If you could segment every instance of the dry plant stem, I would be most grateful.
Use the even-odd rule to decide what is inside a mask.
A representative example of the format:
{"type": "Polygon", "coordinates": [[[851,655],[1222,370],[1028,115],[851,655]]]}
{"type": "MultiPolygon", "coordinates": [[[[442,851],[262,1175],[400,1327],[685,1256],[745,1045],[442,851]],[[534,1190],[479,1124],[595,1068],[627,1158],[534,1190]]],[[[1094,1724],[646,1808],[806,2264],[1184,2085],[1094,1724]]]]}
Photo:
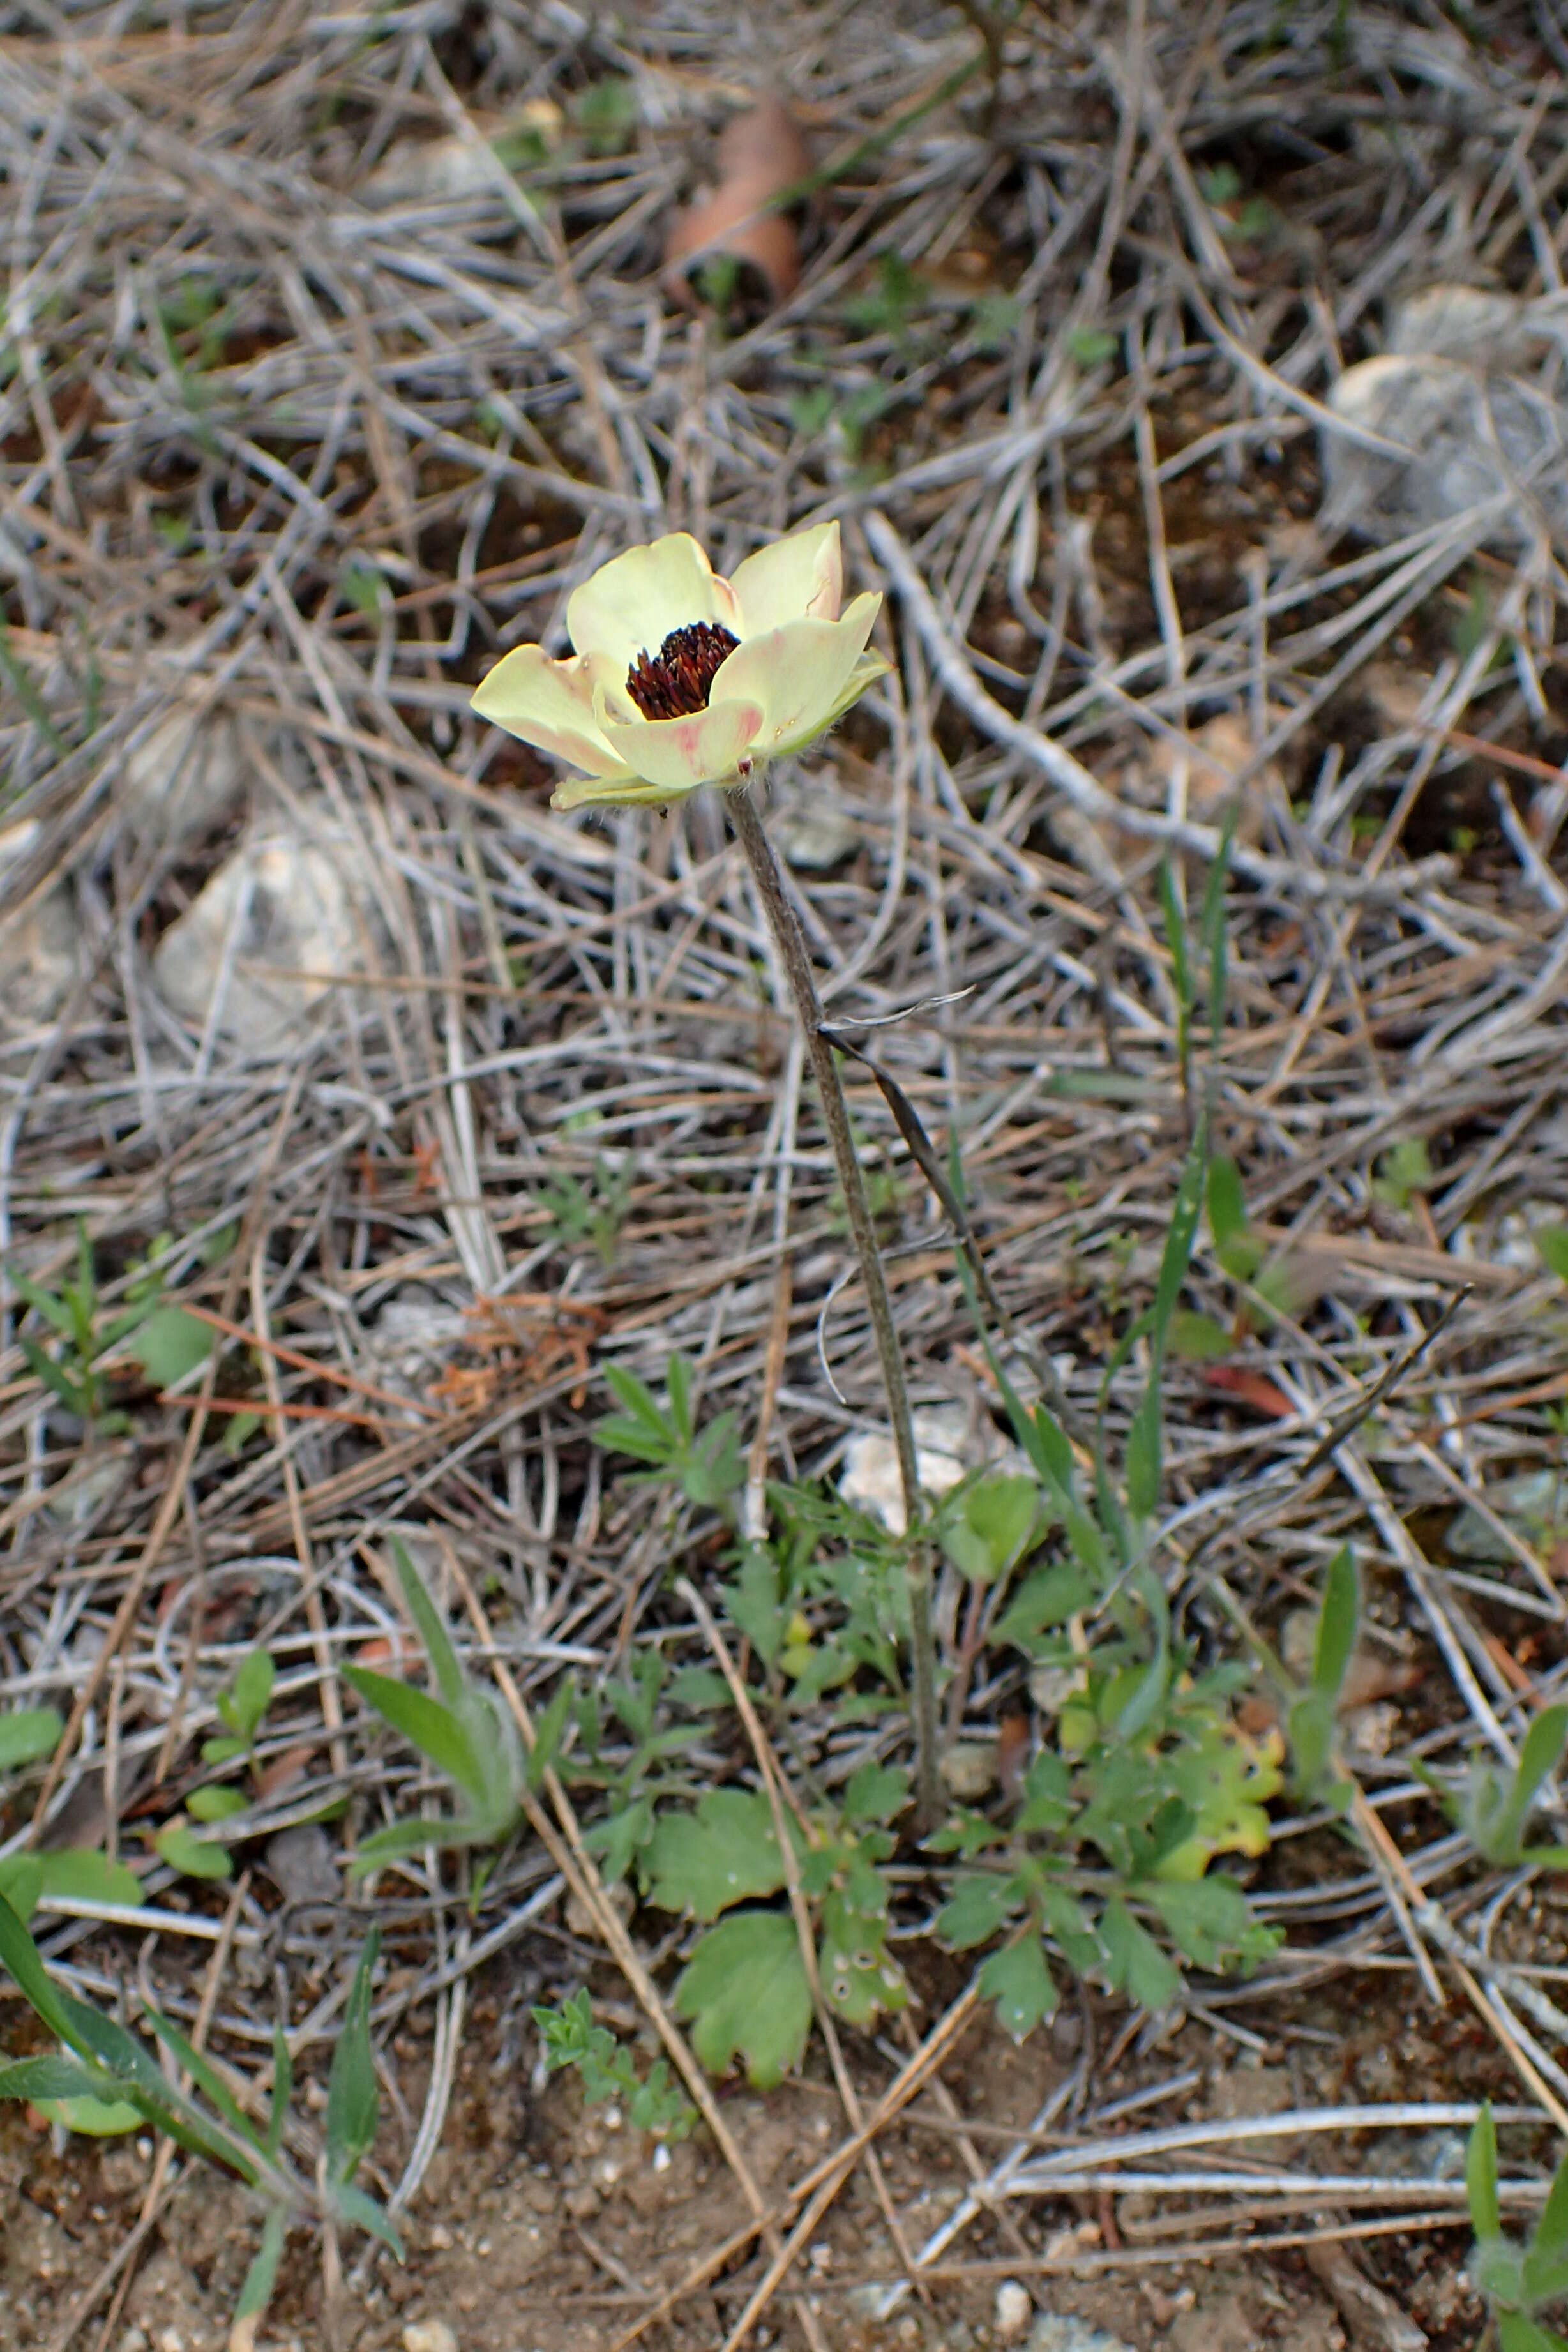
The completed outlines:
{"type": "MultiPolygon", "coordinates": [[[[752,793],[742,789],[726,795],[730,823],[745,853],[791,988],[821,1102],[863,1277],[895,1443],[907,1528],[918,1531],[921,1510],[915,1443],[902,1362],[892,1311],[835,1054],[823,1030],[823,1013],[803,933],[752,793]]],[[[940,1809],[934,1646],[931,1611],[930,1547],[917,1536],[910,1549],[907,1570],[910,1614],[919,1827],[931,1827],[940,1809]]]]}

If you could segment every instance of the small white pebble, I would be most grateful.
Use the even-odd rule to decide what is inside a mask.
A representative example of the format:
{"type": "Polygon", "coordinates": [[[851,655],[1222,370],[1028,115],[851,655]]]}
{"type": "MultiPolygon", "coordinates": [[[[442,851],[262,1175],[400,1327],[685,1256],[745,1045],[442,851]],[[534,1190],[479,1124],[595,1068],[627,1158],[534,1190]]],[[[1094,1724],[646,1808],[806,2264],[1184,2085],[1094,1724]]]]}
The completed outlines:
{"type": "Polygon", "coordinates": [[[995,2294],[994,2318],[995,2334],[1001,2342],[1011,2343],[1020,2337],[1029,2324],[1033,2312],[1032,2299],[1027,2290],[1017,2282],[1010,2279],[1000,2282],[995,2294]]]}
{"type": "Polygon", "coordinates": [[[426,2320],[406,2326],[402,2334],[403,2352],[458,2352],[458,2340],[450,2326],[442,2320],[426,2320]]]}
{"type": "Polygon", "coordinates": [[[652,2168],[656,2174],[663,2173],[671,2168],[672,2158],[670,2149],[666,2143],[660,2141],[654,2150],[652,2160],[652,2168]]]}

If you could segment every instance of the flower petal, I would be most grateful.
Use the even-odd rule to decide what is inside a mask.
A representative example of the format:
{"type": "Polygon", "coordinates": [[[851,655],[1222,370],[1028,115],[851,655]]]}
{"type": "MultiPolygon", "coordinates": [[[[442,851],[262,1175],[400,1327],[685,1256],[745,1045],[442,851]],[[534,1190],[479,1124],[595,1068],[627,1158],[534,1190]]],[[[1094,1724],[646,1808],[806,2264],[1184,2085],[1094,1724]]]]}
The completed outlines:
{"type": "Polygon", "coordinates": [[[623,768],[616,777],[605,779],[584,776],[563,777],[552,793],[550,806],[560,811],[570,811],[583,806],[649,804],[661,808],[676,796],[668,787],[646,782],[623,768]]]}
{"type": "Polygon", "coordinates": [[[567,605],[567,628],[577,654],[602,656],[622,678],[644,650],[657,655],[668,633],[698,621],[714,622],[736,630],[736,609],[729,584],[713,574],[706,552],[689,533],[675,533],[613,558],[574,592],[567,605]]]}
{"type": "Polygon", "coordinates": [[[741,760],[746,756],[763,721],[763,706],[757,698],[732,698],[690,715],[666,719],[618,722],[605,715],[603,696],[599,697],[600,728],[614,751],[633,773],[658,789],[646,798],[675,797],[710,782],[732,782],[738,780],[741,760]]]}
{"type": "Polygon", "coordinates": [[[740,608],[742,636],[756,635],[795,619],[810,618],[831,622],[839,619],[843,578],[839,525],[836,520],[795,534],[759,550],[739,565],[729,583],[740,608]]]}
{"type": "Polygon", "coordinates": [[[823,731],[846,704],[841,698],[857,667],[882,601],[879,593],[856,597],[840,621],[800,619],[745,639],[717,671],[711,689],[713,708],[725,709],[731,698],[745,697],[761,703],[765,714],[754,751],[764,758],[800,748],[823,731]]]}
{"type": "Polygon", "coordinates": [[[536,645],[525,645],[511,651],[488,673],[471,697],[471,706],[481,717],[532,746],[601,778],[627,772],[598,729],[594,709],[595,665],[590,658],[553,661],[536,645]]]}

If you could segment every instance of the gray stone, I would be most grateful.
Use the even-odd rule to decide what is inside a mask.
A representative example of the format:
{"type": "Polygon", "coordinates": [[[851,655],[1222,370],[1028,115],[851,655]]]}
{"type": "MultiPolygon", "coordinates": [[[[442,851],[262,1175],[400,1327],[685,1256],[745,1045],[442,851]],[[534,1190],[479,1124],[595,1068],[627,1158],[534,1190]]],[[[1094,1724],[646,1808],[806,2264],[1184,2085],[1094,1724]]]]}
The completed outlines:
{"type": "Polygon", "coordinates": [[[1350,368],[1332,389],[1327,404],[1334,417],[1394,446],[1379,450],[1326,425],[1321,438],[1325,494],[1320,520],[1328,530],[1349,529],[1377,541],[1393,540],[1496,503],[1482,530],[1482,543],[1518,547],[1547,530],[1568,533],[1568,409],[1516,377],[1490,376],[1445,357],[1384,355],[1350,368]]]}
{"type": "MultiPolygon", "coordinates": [[[[69,887],[60,882],[0,919],[0,1032],[37,1029],[54,1018],[75,985],[80,971],[77,919],[69,887]]],[[[42,828],[35,820],[0,831],[0,888],[4,888],[9,870],[24,864],[38,846],[42,828]]]]}
{"type": "Polygon", "coordinates": [[[216,828],[236,812],[246,796],[247,775],[237,724],[229,716],[187,708],[173,710],[127,755],[117,789],[121,809],[132,823],[139,843],[175,844],[216,828]]]}
{"type": "Polygon", "coordinates": [[[168,1004],[200,1031],[221,983],[218,1032],[259,1059],[284,1056],[298,1045],[305,1022],[333,992],[338,975],[363,965],[365,952],[363,919],[345,874],[346,845],[335,853],[323,844],[273,837],[248,841],[214,874],[200,895],[162,938],[152,960],[155,982],[168,1004]]]}

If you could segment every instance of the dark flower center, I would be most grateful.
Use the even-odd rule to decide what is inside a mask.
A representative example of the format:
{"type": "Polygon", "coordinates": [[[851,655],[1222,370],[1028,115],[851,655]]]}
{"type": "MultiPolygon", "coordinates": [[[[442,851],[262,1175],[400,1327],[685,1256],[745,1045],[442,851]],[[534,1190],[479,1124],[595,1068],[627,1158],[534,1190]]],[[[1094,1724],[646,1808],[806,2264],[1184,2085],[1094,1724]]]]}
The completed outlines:
{"type": "Polygon", "coordinates": [[[668,633],[656,658],[644,650],[627,672],[626,690],[646,719],[656,720],[693,714],[708,707],[711,683],[720,666],[737,646],[739,639],[722,625],[699,621],[668,633]]]}

